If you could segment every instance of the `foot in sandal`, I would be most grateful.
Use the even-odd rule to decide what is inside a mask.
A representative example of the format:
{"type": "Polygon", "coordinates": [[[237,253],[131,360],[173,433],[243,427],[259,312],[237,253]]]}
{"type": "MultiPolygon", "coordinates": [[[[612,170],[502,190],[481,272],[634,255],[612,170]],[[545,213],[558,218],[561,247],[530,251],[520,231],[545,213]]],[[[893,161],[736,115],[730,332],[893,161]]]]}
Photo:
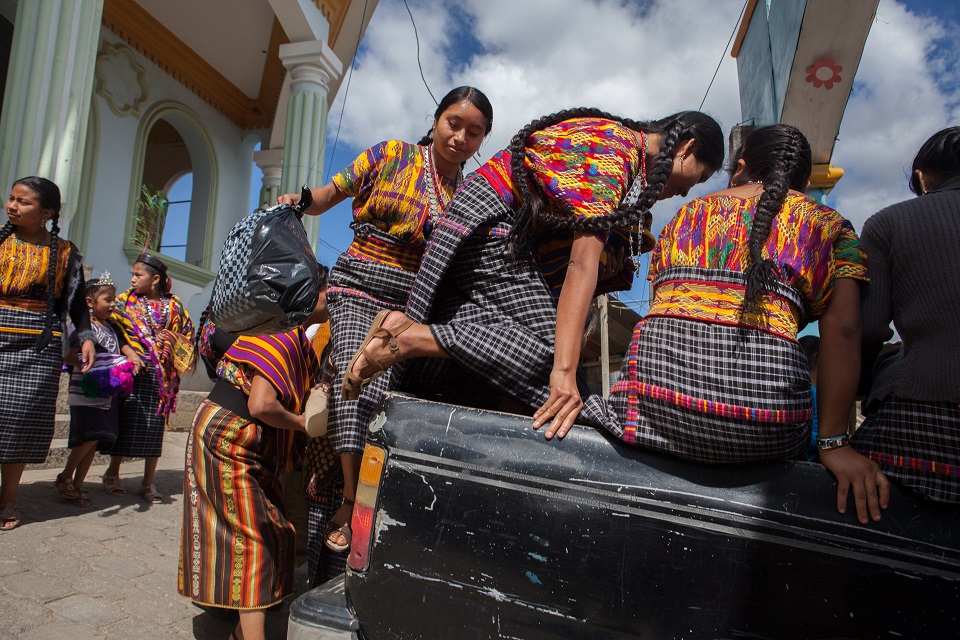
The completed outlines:
{"type": "Polygon", "coordinates": [[[8,503],[0,505],[0,531],[8,531],[14,529],[20,525],[20,519],[14,503],[8,503]]]}
{"type": "Polygon", "coordinates": [[[324,536],[324,544],[333,551],[338,552],[346,551],[350,546],[352,539],[352,532],[350,526],[350,522],[354,505],[354,500],[345,498],[341,506],[328,523],[325,529],[324,536]]]}
{"type": "Polygon", "coordinates": [[[102,482],[104,491],[110,495],[119,496],[125,495],[125,490],[119,476],[102,475],[102,482]]]}
{"type": "Polygon", "coordinates": [[[383,310],[377,315],[360,347],[351,360],[346,372],[341,391],[343,399],[356,400],[370,381],[374,379],[398,362],[402,362],[404,358],[397,338],[415,323],[402,312],[398,311],[383,310]]]}
{"type": "Polygon", "coordinates": [[[60,496],[69,500],[75,500],[81,496],[81,491],[76,488],[71,477],[65,476],[61,473],[56,478],[54,484],[60,496]]]}
{"type": "Polygon", "coordinates": [[[140,496],[144,498],[144,500],[150,504],[159,504],[163,502],[163,495],[158,492],[155,485],[151,484],[152,485],[141,485],[141,486],[138,492],[140,496]]]}

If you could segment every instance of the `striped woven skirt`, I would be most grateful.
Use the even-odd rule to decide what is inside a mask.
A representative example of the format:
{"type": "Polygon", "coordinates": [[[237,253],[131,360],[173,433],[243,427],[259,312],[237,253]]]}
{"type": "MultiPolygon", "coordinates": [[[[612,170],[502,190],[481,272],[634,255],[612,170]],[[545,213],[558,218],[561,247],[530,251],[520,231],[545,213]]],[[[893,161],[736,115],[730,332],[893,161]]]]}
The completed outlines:
{"type": "Polygon", "coordinates": [[[960,405],[955,402],[931,402],[888,396],[871,412],[852,438],[852,446],[865,455],[876,461],[885,475],[934,501],[960,504],[960,405]]]}
{"type": "Polygon", "coordinates": [[[62,365],[61,336],[57,333],[39,355],[34,348],[37,338],[44,326],[44,313],[0,306],[0,401],[4,409],[0,412],[0,464],[41,463],[46,459],[54,434],[55,407],[62,365]]]}
{"type": "Polygon", "coordinates": [[[296,531],[286,515],[276,471],[276,431],[245,420],[205,399],[198,409],[185,450],[184,505],[178,585],[179,593],[199,604],[241,610],[259,610],[275,605],[292,592],[296,541],[296,531]]]}
{"type": "Polygon", "coordinates": [[[153,364],[145,358],[145,368],[134,377],[133,393],[125,396],[121,399],[119,415],[119,427],[117,439],[109,451],[110,455],[133,457],[159,457],[162,451],[163,437],[167,417],[156,414],[160,401],[160,384],[153,364]]]}
{"type": "Polygon", "coordinates": [[[806,357],[799,344],[766,332],[714,323],[671,317],[648,317],[637,325],[618,379],[610,398],[611,413],[605,417],[604,426],[623,441],[703,463],[724,463],[776,459],[805,459],[811,429],[812,397],[806,357]]]}

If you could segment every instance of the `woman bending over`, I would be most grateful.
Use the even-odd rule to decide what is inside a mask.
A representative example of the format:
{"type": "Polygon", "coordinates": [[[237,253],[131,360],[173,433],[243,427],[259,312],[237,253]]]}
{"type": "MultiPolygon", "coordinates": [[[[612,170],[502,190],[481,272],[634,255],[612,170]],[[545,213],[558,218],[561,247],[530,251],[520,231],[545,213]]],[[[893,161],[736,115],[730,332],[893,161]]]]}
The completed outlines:
{"type": "Polygon", "coordinates": [[[655,121],[639,122],[584,108],[553,114],[532,123],[514,137],[509,148],[497,154],[469,179],[436,225],[406,313],[383,311],[348,371],[344,389],[354,397],[370,377],[399,361],[418,358],[405,364],[400,379],[402,387],[453,401],[460,400],[462,391],[488,400],[492,408],[507,398],[535,411],[536,427],[555,417],[547,435],[567,431],[582,410],[585,421],[601,425],[606,405],[578,382],[577,369],[590,302],[599,293],[630,288],[635,256],[653,246],[648,209],[659,199],[683,194],[720,168],[723,160],[723,135],[717,122],[700,112],[683,112],[655,121]]]}

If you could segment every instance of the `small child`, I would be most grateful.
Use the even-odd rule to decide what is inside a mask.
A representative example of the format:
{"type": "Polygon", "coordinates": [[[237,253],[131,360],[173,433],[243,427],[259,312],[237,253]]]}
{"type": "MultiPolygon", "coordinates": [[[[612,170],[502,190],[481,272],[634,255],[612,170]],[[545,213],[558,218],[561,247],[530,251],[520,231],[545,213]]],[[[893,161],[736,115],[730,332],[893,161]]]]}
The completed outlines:
{"type": "Polygon", "coordinates": [[[108,448],[112,446],[118,435],[118,393],[132,391],[135,352],[127,344],[122,346],[115,331],[107,322],[114,309],[116,289],[108,271],[100,277],[86,281],[86,302],[91,314],[91,326],[95,336],[96,359],[93,367],[87,373],[81,373],[77,353],[79,347],[75,330],[70,336],[71,349],[64,362],[73,367],[70,379],[68,402],[71,414],[70,432],[68,442],[71,452],[63,472],[56,477],[55,485],[60,495],[82,508],[92,505],[82,487],[99,444],[108,448]]]}

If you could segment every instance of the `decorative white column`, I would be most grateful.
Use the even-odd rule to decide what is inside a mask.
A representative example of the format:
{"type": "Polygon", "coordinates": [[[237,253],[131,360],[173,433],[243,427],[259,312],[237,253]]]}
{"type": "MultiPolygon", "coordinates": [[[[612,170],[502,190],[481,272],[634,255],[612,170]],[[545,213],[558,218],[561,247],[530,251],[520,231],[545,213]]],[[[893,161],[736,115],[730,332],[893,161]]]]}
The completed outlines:
{"type": "Polygon", "coordinates": [[[41,2],[18,2],[11,55],[0,124],[0,189],[7,189],[15,179],[30,175],[37,175],[51,179],[60,187],[62,199],[61,224],[65,236],[76,211],[80,178],[94,82],[94,72],[102,18],[103,0],[45,0],[41,2]]]}
{"type": "MultiPolygon", "coordinates": [[[[284,44],[280,48],[279,55],[290,76],[291,90],[287,108],[283,156],[283,166],[280,187],[281,193],[298,193],[304,183],[313,188],[321,186],[326,135],[326,125],[329,106],[328,87],[331,81],[339,78],[342,73],[342,64],[327,44],[320,40],[284,44]]],[[[304,216],[304,224],[315,250],[318,243],[319,217],[304,216]]]]}
{"type": "Polygon", "coordinates": [[[280,188],[282,176],[283,149],[268,149],[255,152],[252,158],[263,174],[262,185],[259,196],[258,206],[265,207],[273,206],[281,193],[280,188]]]}

